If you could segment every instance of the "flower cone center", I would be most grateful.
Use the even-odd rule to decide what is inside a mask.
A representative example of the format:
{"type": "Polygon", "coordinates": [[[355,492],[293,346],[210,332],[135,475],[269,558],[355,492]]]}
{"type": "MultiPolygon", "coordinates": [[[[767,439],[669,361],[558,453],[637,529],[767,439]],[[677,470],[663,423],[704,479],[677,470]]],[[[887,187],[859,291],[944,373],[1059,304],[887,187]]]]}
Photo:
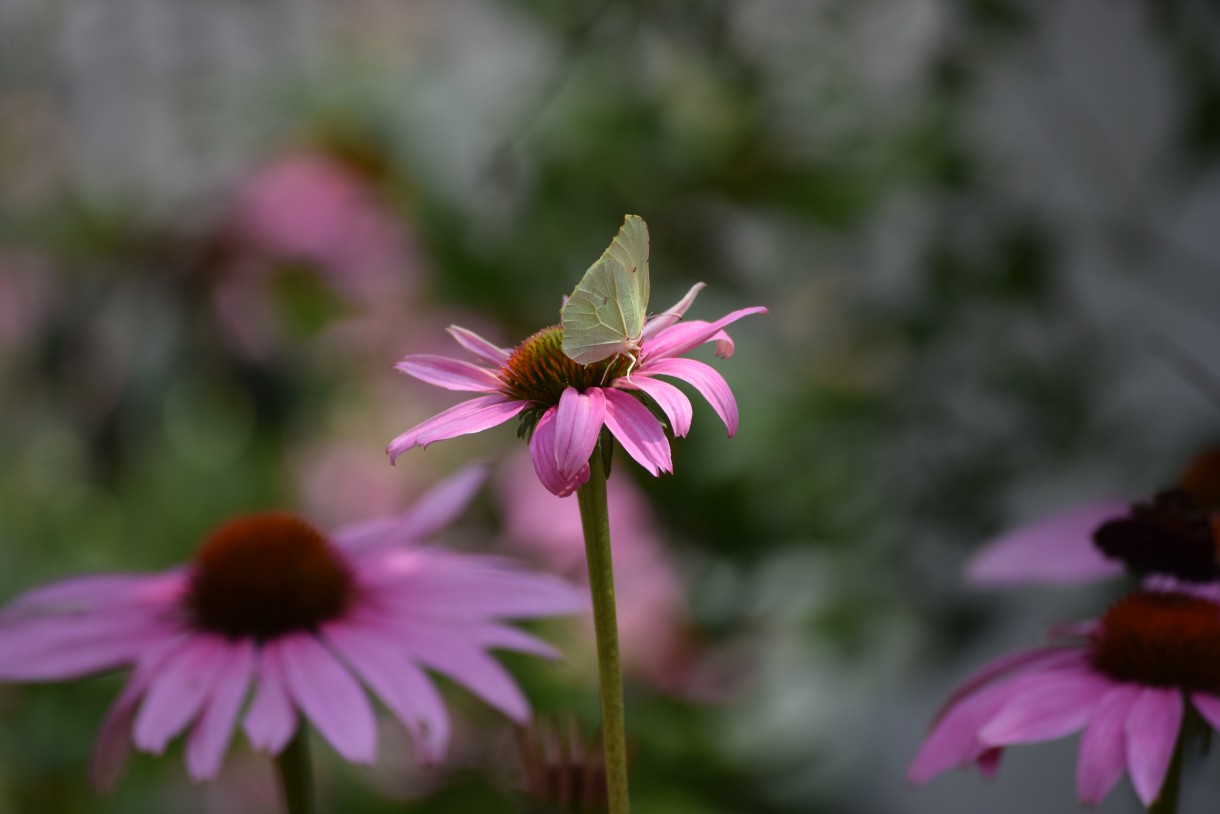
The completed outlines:
{"type": "Polygon", "coordinates": [[[351,569],[321,533],[292,514],[263,513],[238,517],[215,530],[199,550],[193,566],[186,602],[197,626],[233,637],[252,637],[263,640],[294,631],[311,631],[323,622],[338,617],[349,607],[355,590],[351,569]]]}
{"type": "Polygon", "coordinates": [[[617,377],[627,373],[633,361],[627,355],[620,355],[589,365],[582,365],[569,358],[562,350],[562,326],[555,325],[541,330],[526,339],[515,348],[498,373],[511,395],[544,406],[556,405],[566,387],[573,387],[582,392],[591,387],[607,384],[617,377]]]}
{"type": "Polygon", "coordinates": [[[1098,670],[1118,680],[1136,682],[1149,686],[1181,688],[1185,690],[1220,691],[1220,605],[1201,598],[1181,594],[1144,592],[1125,597],[1107,611],[1097,632],[1090,637],[1091,660],[1098,670]]]}

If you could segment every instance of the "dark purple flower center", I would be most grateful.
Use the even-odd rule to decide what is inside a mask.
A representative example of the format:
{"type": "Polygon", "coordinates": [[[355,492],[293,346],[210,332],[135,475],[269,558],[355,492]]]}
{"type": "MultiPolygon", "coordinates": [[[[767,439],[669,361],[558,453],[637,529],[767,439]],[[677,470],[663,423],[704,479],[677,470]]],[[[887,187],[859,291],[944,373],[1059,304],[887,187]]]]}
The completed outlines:
{"type": "Polygon", "coordinates": [[[261,513],[239,517],[215,529],[200,549],[193,564],[186,604],[197,627],[235,638],[248,637],[264,640],[293,631],[311,631],[326,621],[343,615],[354,598],[354,580],[350,567],[319,531],[297,517],[284,513],[261,513]]]}
{"type": "Polygon", "coordinates": [[[1090,654],[1093,667],[1116,680],[1134,682],[1149,686],[1170,687],[1210,692],[1220,692],[1220,605],[1205,599],[1182,594],[1143,592],[1127,596],[1111,607],[1102,618],[1099,628],[1090,638],[1090,654]]]}
{"type": "Polygon", "coordinates": [[[582,393],[588,388],[606,384],[628,372],[632,361],[624,354],[589,365],[582,365],[569,358],[562,350],[562,327],[555,325],[541,330],[526,339],[515,348],[499,372],[507,393],[514,397],[533,402],[539,406],[548,407],[557,404],[566,387],[573,387],[582,393]]]}

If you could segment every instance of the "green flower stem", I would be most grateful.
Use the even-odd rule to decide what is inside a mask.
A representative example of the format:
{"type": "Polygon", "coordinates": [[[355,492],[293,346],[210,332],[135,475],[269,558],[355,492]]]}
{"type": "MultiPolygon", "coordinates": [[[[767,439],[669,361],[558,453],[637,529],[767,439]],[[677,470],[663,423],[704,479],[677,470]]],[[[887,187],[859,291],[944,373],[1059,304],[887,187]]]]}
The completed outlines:
{"type": "Polygon", "coordinates": [[[1182,769],[1182,754],[1185,737],[1180,735],[1177,742],[1167,773],[1158,797],[1148,808],[1149,814],[1176,814],[1177,810],[1182,769]]]}
{"type": "Polygon", "coordinates": [[[316,809],[308,744],[308,732],[305,723],[301,721],[293,738],[275,759],[284,794],[287,814],[316,814],[316,809]]]}
{"type": "Polygon", "coordinates": [[[598,661],[603,741],[609,809],[609,814],[627,814],[629,810],[628,781],[623,690],[618,645],[617,625],[605,470],[600,443],[590,459],[590,478],[577,492],[584,535],[593,608],[598,661]]]}

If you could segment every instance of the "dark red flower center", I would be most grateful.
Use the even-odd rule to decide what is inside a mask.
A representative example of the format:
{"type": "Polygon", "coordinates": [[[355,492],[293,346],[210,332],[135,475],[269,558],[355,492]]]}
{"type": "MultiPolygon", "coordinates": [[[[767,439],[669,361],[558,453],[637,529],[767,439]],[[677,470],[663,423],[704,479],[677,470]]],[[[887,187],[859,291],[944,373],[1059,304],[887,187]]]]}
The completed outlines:
{"type": "Polygon", "coordinates": [[[1102,618],[1100,628],[1090,638],[1090,655],[1095,668],[1117,680],[1135,682],[1148,686],[1169,687],[1214,692],[1220,691],[1220,604],[1185,594],[1143,592],[1127,596],[1111,607],[1102,618]]]}
{"type": "Polygon", "coordinates": [[[284,513],[263,513],[241,516],[217,528],[204,543],[194,561],[186,603],[196,626],[234,638],[249,637],[263,640],[294,631],[309,631],[328,620],[340,617],[351,604],[354,594],[354,580],[350,567],[319,531],[297,517],[284,513]]]}
{"type": "Polygon", "coordinates": [[[526,339],[516,347],[499,372],[509,395],[547,407],[557,404],[564,390],[570,386],[583,393],[587,388],[607,384],[615,378],[627,374],[633,360],[623,354],[589,365],[581,365],[567,356],[562,349],[562,326],[555,325],[541,330],[526,339]]]}

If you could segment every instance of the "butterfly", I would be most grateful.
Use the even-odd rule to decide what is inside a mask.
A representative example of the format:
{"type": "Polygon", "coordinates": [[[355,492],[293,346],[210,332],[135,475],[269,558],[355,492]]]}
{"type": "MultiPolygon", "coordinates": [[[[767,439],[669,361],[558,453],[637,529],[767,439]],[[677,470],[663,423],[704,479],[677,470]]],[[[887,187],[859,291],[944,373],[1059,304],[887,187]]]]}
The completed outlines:
{"type": "Polygon", "coordinates": [[[649,240],[647,225],[639,216],[629,214],[608,248],[586,272],[560,311],[564,353],[579,364],[588,365],[619,355],[629,355],[634,365],[645,323],[650,289],[648,260],[649,240]]]}

